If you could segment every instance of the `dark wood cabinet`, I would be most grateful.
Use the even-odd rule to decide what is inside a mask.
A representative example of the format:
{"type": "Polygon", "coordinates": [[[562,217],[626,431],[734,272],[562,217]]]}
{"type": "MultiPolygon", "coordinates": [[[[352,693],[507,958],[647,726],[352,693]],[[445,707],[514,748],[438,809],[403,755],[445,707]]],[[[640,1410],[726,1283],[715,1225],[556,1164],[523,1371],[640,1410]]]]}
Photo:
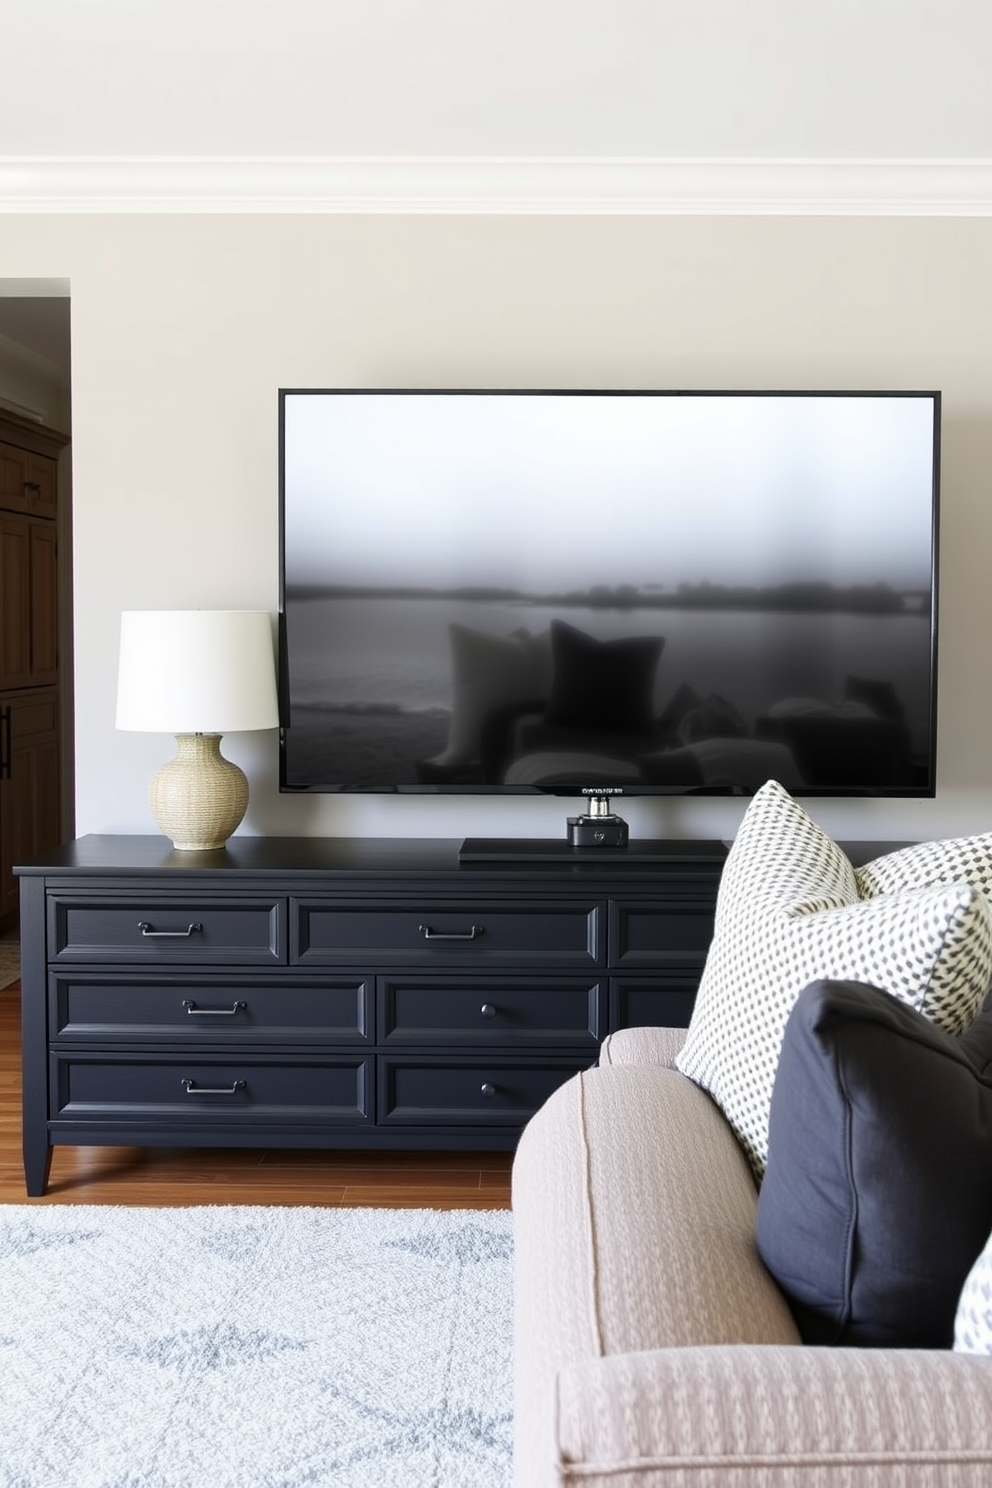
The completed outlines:
{"type": "Polygon", "coordinates": [[[162,837],[82,837],[20,868],[25,1169],[28,1194],[44,1192],[52,1144],[189,1145],[511,1149],[528,1117],[561,1082],[595,1061],[604,1034],[632,1022],[687,1023],[708,946],[724,849],[716,842],[654,861],[579,850],[552,861],[460,864],[456,841],[237,838],[217,852],[176,853],[162,837]]]}
{"type": "Polygon", "coordinates": [[[57,487],[57,463],[54,453],[63,441],[60,436],[53,442],[53,436],[34,426],[22,426],[5,417],[0,422],[0,508],[43,518],[55,519],[58,510],[57,487]]]}
{"type": "Polygon", "coordinates": [[[54,685],[58,679],[58,581],[56,528],[52,521],[0,512],[0,692],[27,687],[54,685]]]}
{"type": "Polygon", "coordinates": [[[40,853],[60,840],[60,761],[58,692],[53,688],[18,690],[0,695],[0,924],[15,921],[18,907],[18,887],[12,866],[40,853]]]}
{"type": "Polygon", "coordinates": [[[44,851],[60,841],[62,820],[59,634],[58,450],[66,441],[58,435],[4,417],[0,417],[0,929],[15,921],[19,896],[10,865],[28,855],[44,851]]]}

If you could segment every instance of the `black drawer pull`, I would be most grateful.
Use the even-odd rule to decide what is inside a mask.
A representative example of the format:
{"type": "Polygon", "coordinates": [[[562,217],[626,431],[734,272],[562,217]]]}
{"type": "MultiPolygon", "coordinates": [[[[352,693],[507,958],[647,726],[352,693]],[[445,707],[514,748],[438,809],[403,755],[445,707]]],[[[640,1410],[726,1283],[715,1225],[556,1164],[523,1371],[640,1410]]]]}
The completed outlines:
{"type": "Polygon", "coordinates": [[[184,999],[182,1005],[189,1016],[231,1016],[242,1010],[246,1009],[247,1003],[242,1000],[238,1000],[229,1008],[199,1008],[192,1000],[184,999]]]}
{"type": "Polygon", "coordinates": [[[246,1081],[242,1079],[236,1080],[231,1087],[214,1088],[197,1086],[194,1080],[187,1078],[182,1078],[181,1083],[187,1094],[222,1095],[232,1095],[246,1088],[246,1081]]]}
{"type": "Polygon", "coordinates": [[[466,941],[472,941],[484,932],[484,926],[473,924],[467,932],[440,932],[432,930],[430,926],[421,924],[419,928],[425,940],[466,941]]]}
{"type": "Polygon", "coordinates": [[[492,1098],[496,1093],[496,1086],[489,1082],[484,1082],[481,1087],[481,1095],[492,1098]]]}
{"type": "Polygon", "coordinates": [[[202,931],[202,924],[198,922],[191,923],[186,930],[154,930],[149,922],[138,922],[138,926],[144,938],[189,938],[193,933],[202,931]]]}
{"type": "Polygon", "coordinates": [[[484,1003],[481,1008],[481,1015],[485,1018],[490,1019],[496,1016],[496,1007],[489,1003],[484,1003]]]}

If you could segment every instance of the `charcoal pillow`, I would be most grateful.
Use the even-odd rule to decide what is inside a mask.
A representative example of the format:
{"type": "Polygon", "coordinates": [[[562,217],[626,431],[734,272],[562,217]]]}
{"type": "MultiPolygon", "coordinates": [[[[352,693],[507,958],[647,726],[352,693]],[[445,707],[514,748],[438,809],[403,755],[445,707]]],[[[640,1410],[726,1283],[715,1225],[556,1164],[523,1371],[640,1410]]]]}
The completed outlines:
{"type": "Polygon", "coordinates": [[[553,677],[551,690],[544,721],[550,725],[588,730],[651,735],[658,729],[654,709],[655,674],[665,640],[659,636],[630,637],[607,641],[600,640],[560,620],[550,622],[553,677]]]}
{"type": "Polygon", "coordinates": [[[762,1259],[788,1299],[805,1342],[813,1344],[951,1348],[960,1293],[992,1230],[992,999],[963,1034],[952,1037],[910,1007],[874,987],[855,982],[819,980],[801,992],[786,1026],[771,1102],[767,1167],[758,1203],[757,1242],[762,1259]]]}

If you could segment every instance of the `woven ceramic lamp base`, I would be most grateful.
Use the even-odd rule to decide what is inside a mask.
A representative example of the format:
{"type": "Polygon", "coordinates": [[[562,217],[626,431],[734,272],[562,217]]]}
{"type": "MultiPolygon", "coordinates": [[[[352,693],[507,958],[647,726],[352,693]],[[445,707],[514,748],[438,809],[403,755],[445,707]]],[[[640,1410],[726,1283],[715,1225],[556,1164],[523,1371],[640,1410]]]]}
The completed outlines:
{"type": "Polygon", "coordinates": [[[220,734],[180,734],[176,736],[177,755],[159,770],[150,784],[150,804],[155,821],[179,851],[203,851],[222,847],[243,820],[248,805],[249,787],[244,772],[220,753],[220,734]]]}

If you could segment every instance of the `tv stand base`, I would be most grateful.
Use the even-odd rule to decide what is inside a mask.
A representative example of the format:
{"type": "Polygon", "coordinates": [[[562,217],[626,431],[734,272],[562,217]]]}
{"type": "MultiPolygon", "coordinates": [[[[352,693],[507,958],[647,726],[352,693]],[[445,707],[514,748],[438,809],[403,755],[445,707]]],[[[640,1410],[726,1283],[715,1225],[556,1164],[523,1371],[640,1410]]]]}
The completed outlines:
{"type": "Polygon", "coordinates": [[[601,849],[606,848],[627,848],[629,841],[629,825],[623,818],[612,812],[610,799],[602,797],[593,797],[588,802],[588,813],[567,818],[567,841],[572,847],[601,849]]]}
{"type": "Polygon", "coordinates": [[[573,845],[568,839],[497,838],[493,839],[465,838],[459,850],[459,864],[515,862],[530,863],[552,862],[556,863],[579,862],[591,864],[613,862],[648,863],[711,862],[721,864],[726,855],[726,846],[718,840],[674,839],[636,839],[621,847],[597,845],[590,847],[573,845]]]}

